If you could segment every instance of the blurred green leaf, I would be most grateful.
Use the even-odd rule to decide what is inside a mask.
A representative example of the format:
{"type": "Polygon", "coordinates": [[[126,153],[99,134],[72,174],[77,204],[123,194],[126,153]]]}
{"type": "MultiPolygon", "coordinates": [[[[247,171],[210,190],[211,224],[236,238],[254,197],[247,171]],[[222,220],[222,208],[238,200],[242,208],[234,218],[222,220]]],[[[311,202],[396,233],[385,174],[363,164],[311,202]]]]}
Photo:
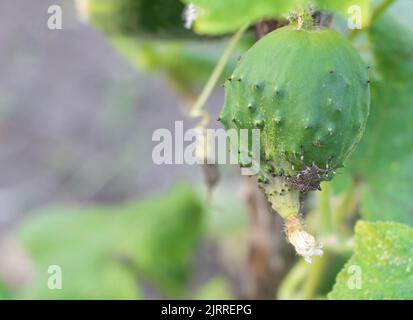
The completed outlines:
{"type": "Polygon", "coordinates": [[[413,229],[405,225],[393,223],[378,222],[374,223],[359,221],[356,226],[356,246],[354,254],[344,267],[337,277],[335,285],[328,299],[413,299],[413,229]],[[357,282],[356,277],[360,276],[360,283],[361,287],[357,288],[357,282]]]}
{"type": "Polygon", "coordinates": [[[359,6],[362,16],[362,23],[364,27],[369,24],[371,12],[371,0],[343,0],[339,1],[335,0],[262,0],[258,1],[244,0],[182,0],[187,4],[192,3],[198,8],[199,16],[195,22],[195,31],[200,34],[216,35],[234,32],[246,24],[253,24],[260,20],[280,18],[286,17],[289,13],[300,8],[307,7],[311,4],[315,4],[319,8],[348,16],[349,7],[354,5],[359,6]]]}
{"type": "Polygon", "coordinates": [[[393,5],[389,8],[389,12],[390,12],[395,16],[397,16],[398,21],[401,23],[410,30],[413,31],[413,24],[411,23],[413,10],[413,1],[395,1],[393,5]]]}
{"type": "MultiPolygon", "coordinates": [[[[112,37],[110,40],[112,44],[132,65],[138,69],[152,72],[157,71],[163,71],[172,85],[181,93],[189,95],[194,94],[208,79],[223,51],[223,42],[210,42],[208,46],[199,43],[187,42],[165,41],[140,41],[130,37],[112,37]]],[[[221,81],[226,77],[234,67],[236,62],[236,54],[227,66],[221,81]]]]}
{"type": "Polygon", "coordinates": [[[234,299],[234,295],[232,294],[230,285],[226,279],[222,277],[215,277],[210,280],[199,289],[194,295],[194,299],[199,300],[230,300],[234,299]]]}
{"type": "Polygon", "coordinates": [[[194,27],[196,32],[202,34],[218,35],[237,31],[242,26],[248,23],[250,24],[263,19],[268,19],[282,16],[288,13],[295,6],[295,2],[290,0],[263,0],[259,1],[241,0],[184,0],[187,4],[192,3],[198,8],[199,16],[196,20],[194,27]]]}
{"type": "Polygon", "coordinates": [[[88,13],[90,23],[106,34],[115,35],[126,35],[142,37],[180,38],[185,37],[194,37],[193,33],[184,27],[184,22],[182,16],[184,9],[183,3],[179,0],[89,0],[88,13]]]}
{"type": "Polygon", "coordinates": [[[23,294],[22,298],[49,299],[104,299],[115,298],[128,299],[141,297],[137,290],[133,274],[120,264],[116,263],[114,246],[115,230],[111,228],[111,218],[104,209],[90,209],[50,209],[28,220],[21,228],[21,239],[33,260],[37,270],[36,283],[23,294]],[[47,285],[49,276],[48,267],[54,265],[59,266],[62,271],[62,289],[50,290],[47,285]]]}
{"type": "Polygon", "coordinates": [[[413,161],[413,127],[412,123],[413,115],[413,34],[389,16],[383,16],[371,27],[370,34],[376,59],[375,69],[378,73],[377,79],[373,79],[371,90],[372,99],[371,106],[371,113],[365,134],[360,145],[348,163],[349,168],[356,176],[361,177],[365,184],[365,188],[362,201],[361,214],[365,220],[388,220],[413,225],[413,172],[411,168],[413,161]]]}
{"type": "Polygon", "coordinates": [[[0,280],[0,300],[6,300],[13,299],[13,294],[9,287],[0,280]]]}
{"type": "MultiPolygon", "coordinates": [[[[221,240],[224,238],[234,238],[239,233],[244,233],[247,227],[248,221],[247,209],[244,202],[241,192],[234,192],[234,181],[230,180],[231,181],[222,180],[214,189],[212,199],[212,203],[209,209],[206,224],[206,232],[208,237],[215,240],[217,239],[221,240]]],[[[236,183],[241,183],[241,181],[236,181],[236,183]]],[[[243,246],[239,245],[240,249],[243,246]]]]}
{"type": "Polygon", "coordinates": [[[203,226],[203,207],[196,193],[188,186],[182,186],[173,190],[168,196],[161,198],[155,198],[136,205],[132,205],[126,208],[119,218],[116,227],[119,233],[118,251],[123,255],[130,257],[140,273],[149,279],[151,283],[162,289],[168,295],[179,296],[184,293],[185,286],[191,274],[191,258],[200,238],[203,226]]]}
{"type": "Polygon", "coordinates": [[[143,298],[137,286],[137,280],[143,278],[167,294],[181,296],[190,272],[190,258],[199,237],[202,217],[202,206],[193,190],[188,186],[181,185],[166,196],[152,198],[141,203],[109,208],[61,209],[50,209],[34,216],[22,225],[20,232],[21,240],[32,257],[37,270],[36,282],[23,294],[22,298],[61,299],[130,299],[143,298]],[[48,269],[51,265],[58,265],[62,271],[62,290],[50,290],[47,285],[48,269]]]}
{"type": "Polygon", "coordinates": [[[339,14],[345,18],[351,17],[360,11],[361,17],[361,22],[362,28],[368,27],[370,23],[372,12],[372,6],[373,0],[339,0],[341,1],[333,0],[314,0],[314,2],[319,9],[328,11],[339,14]]]}
{"type": "MultiPolygon", "coordinates": [[[[135,67],[140,70],[164,72],[171,84],[186,98],[192,99],[198,92],[200,87],[204,85],[222,54],[225,43],[222,39],[210,38],[201,38],[205,40],[211,40],[207,43],[199,41],[200,37],[185,28],[183,18],[184,4],[179,0],[91,0],[88,12],[91,24],[105,34],[113,46],[135,67]]],[[[237,56],[234,55],[220,79],[223,81],[235,66],[237,56]]],[[[239,47],[245,46],[250,47],[252,42],[245,36],[239,47]]]]}

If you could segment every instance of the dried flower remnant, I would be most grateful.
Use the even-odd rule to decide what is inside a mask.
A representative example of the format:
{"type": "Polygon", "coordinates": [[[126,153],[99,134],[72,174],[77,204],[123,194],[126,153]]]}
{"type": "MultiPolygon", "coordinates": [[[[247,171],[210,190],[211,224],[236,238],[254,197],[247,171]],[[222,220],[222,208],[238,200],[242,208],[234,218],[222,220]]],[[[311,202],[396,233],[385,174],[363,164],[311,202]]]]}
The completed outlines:
{"type": "Polygon", "coordinates": [[[297,253],[298,254],[304,257],[304,258],[308,263],[312,263],[312,256],[321,256],[323,253],[322,246],[312,235],[305,231],[300,217],[296,216],[291,216],[287,218],[285,225],[285,230],[288,241],[294,246],[297,253]]]}

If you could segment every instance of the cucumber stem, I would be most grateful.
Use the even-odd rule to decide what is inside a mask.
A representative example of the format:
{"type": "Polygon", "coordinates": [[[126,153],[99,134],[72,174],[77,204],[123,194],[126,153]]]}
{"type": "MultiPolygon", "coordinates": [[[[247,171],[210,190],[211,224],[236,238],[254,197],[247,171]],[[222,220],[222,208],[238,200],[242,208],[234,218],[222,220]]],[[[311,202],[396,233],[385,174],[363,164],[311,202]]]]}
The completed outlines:
{"type": "Polygon", "coordinates": [[[318,211],[321,218],[322,226],[322,233],[325,235],[331,234],[331,233],[333,229],[332,216],[332,212],[330,202],[330,190],[329,182],[325,181],[321,183],[321,190],[318,194],[317,200],[318,204],[318,211]]]}
{"type": "Polygon", "coordinates": [[[307,232],[305,230],[301,217],[299,216],[300,208],[300,199],[299,201],[300,192],[287,182],[284,177],[279,176],[269,178],[263,186],[265,192],[268,200],[270,202],[273,209],[282,216],[285,222],[285,231],[287,240],[294,246],[297,253],[302,256],[308,263],[312,263],[312,256],[321,256],[323,253],[321,244],[317,242],[313,236],[307,232]]]}
{"type": "Polygon", "coordinates": [[[299,191],[296,190],[290,185],[285,181],[284,177],[277,176],[275,177],[271,177],[268,182],[264,186],[264,190],[266,194],[268,200],[271,204],[272,208],[278,213],[286,220],[289,216],[295,216],[299,214],[300,210],[299,191]]]}
{"type": "Polygon", "coordinates": [[[299,30],[307,30],[311,29],[314,25],[314,22],[311,13],[308,9],[300,9],[290,17],[290,21],[294,24],[296,24],[296,29],[299,30]]]}

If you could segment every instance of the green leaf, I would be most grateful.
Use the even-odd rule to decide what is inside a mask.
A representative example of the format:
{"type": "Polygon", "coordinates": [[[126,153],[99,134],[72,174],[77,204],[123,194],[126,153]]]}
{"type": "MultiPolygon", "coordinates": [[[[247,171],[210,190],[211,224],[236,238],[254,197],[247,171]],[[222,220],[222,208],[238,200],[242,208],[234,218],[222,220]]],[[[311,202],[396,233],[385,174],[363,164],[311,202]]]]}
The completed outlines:
{"type": "Polygon", "coordinates": [[[195,31],[200,34],[216,35],[234,32],[241,28],[244,24],[252,24],[258,21],[267,19],[284,18],[291,12],[300,8],[307,7],[311,4],[314,4],[323,10],[327,10],[341,14],[348,17],[348,8],[353,5],[359,6],[361,10],[363,27],[369,24],[371,12],[371,0],[313,0],[262,0],[258,1],[244,0],[183,0],[186,4],[193,3],[198,9],[199,15],[195,22],[195,31]]]}
{"type": "Polygon", "coordinates": [[[388,220],[413,225],[413,201],[412,197],[413,183],[413,171],[411,167],[413,160],[413,127],[412,123],[413,115],[413,34],[394,19],[388,16],[383,16],[371,27],[370,34],[376,59],[376,64],[374,70],[379,75],[372,81],[371,93],[372,97],[371,108],[371,113],[365,134],[360,145],[348,163],[350,170],[364,181],[365,187],[361,209],[362,217],[367,220],[388,220]]]}
{"type": "Polygon", "coordinates": [[[119,232],[118,252],[130,258],[137,267],[139,272],[149,280],[151,284],[161,289],[167,295],[180,297],[183,293],[188,280],[191,274],[191,257],[198,244],[203,228],[203,206],[197,195],[190,186],[180,186],[168,195],[161,198],[157,197],[138,204],[127,207],[116,226],[119,232]]]}
{"type": "Polygon", "coordinates": [[[295,1],[287,0],[263,0],[259,1],[243,0],[184,0],[187,4],[192,3],[198,8],[199,16],[196,20],[194,28],[197,33],[215,35],[228,33],[237,31],[242,26],[246,24],[251,24],[257,21],[265,19],[269,19],[286,15],[295,7],[295,1]]]}
{"type": "Polygon", "coordinates": [[[88,0],[88,5],[86,5],[83,14],[87,16],[90,23],[105,34],[116,35],[128,35],[143,38],[153,37],[166,39],[185,38],[192,38],[196,36],[189,30],[185,28],[182,16],[184,9],[184,4],[178,0],[88,0]]]}
{"type": "Polygon", "coordinates": [[[191,187],[182,185],[176,188],[166,196],[156,197],[134,204],[112,207],[74,209],[52,208],[35,215],[21,226],[19,234],[21,241],[32,258],[38,274],[32,286],[23,293],[22,298],[49,299],[135,299],[143,297],[137,286],[137,280],[144,279],[166,294],[180,296],[184,290],[190,271],[190,258],[199,238],[202,219],[202,206],[196,194],[191,187]],[[47,285],[49,277],[48,268],[52,265],[60,266],[62,273],[62,290],[50,290],[47,285]]]}
{"type": "MultiPolygon", "coordinates": [[[[132,37],[119,36],[110,38],[111,44],[137,69],[151,72],[162,71],[167,77],[170,82],[180,93],[192,95],[202,86],[205,84],[224,50],[225,42],[209,42],[208,47],[203,44],[194,42],[170,41],[140,41],[132,37]]],[[[224,74],[226,78],[231,71],[235,67],[237,54],[234,54],[229,64],[227,64],[224,74]]],[[[223,81],[223,76],[220,81],[223,81]]]]}
{"type": "Polygon", "coordinates": [[[356,226],[356,245],[354,254],[337,276],[336,283],[332,291],[327,297],[330,299],[413,299],[413,229],[405,225],[393,223],[378,222],[374,223],[359,221],[356,226]]]}
{"type": "Polygon", "coordinates": [[[1,280],[0,281],[0,300],[9,300],[13,299],[13,294],[11,289],[1,280]]]}
{"type": "Polygon", "coordinates": [[[319,9],[324,10],[330,11],[339,14],[345,18],[351,17],[360,11],[361,17],[361,22],[362,28],[368,27],[370,23],[372,11],[372,0],[339,0],[341,1],[333,0],[315,0],[314,2],[319,9]]]}
{"type": "Polygon", "coordinates": [[[395,1],[395,3],[389,8],[389,12],[390,12],[395,16],[397,16],[398,21],[408,28],[412,31],[413,31],[413,26],[411,23],[413,8],[413,2],[411,1],[395,1]]]}
{"type": "Polygon", "coordinates": [[[222,277],[215,277],[210,280],[201,287],[194,295],[194,299],[199,300],[230,300],[234,299],[234,295],[232,293],[230,285],[226,279],[222,277]]]}
{"type": "Polygon", "coordinates": [[[40,299],[135,299],[141,297],[135,284],[134,276],[127,268],[116,261],[114,251],[115,230],[110,228],[111,218],[104,209],[50,209],[28,220],[22,227],[20,231],[21,240],[32,259],[36,268],[37,274],[35,281],[23,294],[21,298],[40,299]],[[48,271],[50,266],[57,266],[61,268],[62,276],[62,289],[49,289],[48,280],[51,275],[48,271]]]}

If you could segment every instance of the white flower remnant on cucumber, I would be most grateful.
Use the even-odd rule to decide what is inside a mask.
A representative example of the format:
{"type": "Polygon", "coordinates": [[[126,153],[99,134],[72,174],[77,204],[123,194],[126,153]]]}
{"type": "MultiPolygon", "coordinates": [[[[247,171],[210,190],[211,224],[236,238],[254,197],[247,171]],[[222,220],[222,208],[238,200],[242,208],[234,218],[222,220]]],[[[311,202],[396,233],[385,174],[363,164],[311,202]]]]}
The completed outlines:
{"type": "Polygon", "coordinates": [[[322,245],[310,234],[304,230],[301,220],[298,216],[290,216],[286,221],[285,228],[287,239],[294,247],[297,253],[298,254],[304,257],[305,261],[312,264],[312,256],[320,256],[323,254],[322,245]]]}

